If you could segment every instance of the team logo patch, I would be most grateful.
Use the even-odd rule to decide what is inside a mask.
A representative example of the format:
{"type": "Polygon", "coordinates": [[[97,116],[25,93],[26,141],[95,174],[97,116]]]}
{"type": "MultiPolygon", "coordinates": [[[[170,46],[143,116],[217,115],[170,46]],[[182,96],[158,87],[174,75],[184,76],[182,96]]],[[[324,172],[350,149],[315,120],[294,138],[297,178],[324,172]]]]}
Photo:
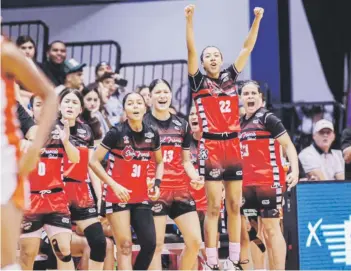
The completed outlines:
{"type": "Polygon", "coordinates": [[[129,137],[128,136],[124,136],[123,138],[124,142],[124,144],[129,144],[129,137]]]}
{"type": "Polygon", "coordinates": [[[160,213],[162,211],[163,207],[161,203],[157,203],[153,205],[155,206],[152,207],[152,211],[156,213],[160,213]]]}
{"type": "Polygon", "coordinates": [[[154,133],[151,132],[147,132],[147,134],[146,132],[144,136],[149,139],[154,138],[154,133]]]}
{"type": "Polygon", "coordinates": [[[220,169],[212,169],[209,174],[210,176],[214,178],[218,178],[219,177],[221,173],[220,169]]]}
{"type": "Polygon", "coordinates": [[[62,222],[68,224],[69,224],[70,220],[69,218],[64,218],[66,217],[62,218],[62,222]]]}
{"type": "Polygon", "coordinates": [[[238,176],[242,176],[242,171],[236,171],[236,175],[238,176]]]}
{"type": "Polygon", "coordinates": [[[189,202],[191,206],[195,206],[195,202],[193,201],[191,201],[189,202]]]}
{"type": "Polygon", "coordinates": [[[178,126],[181,126],[181,122],[177,120],[172,120],[173,123],[178,126]]]}
{"type": "Polygon", "coordinates": [[[96,213],[96,209],[95,208],[91,208],[87,211],[90,213],[96,213]]]}
{"type": "Polygon", "coordinates": [[[135,154],[135,152],[133,148],[131,148],[133,147],[129,145],[127,146],[126,146],[122,152],[122,157],[123,155],[124,160],[129,161],[130,161],[134,158],[135,154]]]}
{"type": "Polygon", "coordinates": [[[208,158],[208,150],[203,148],[199,149],[198,159],[201,160],[207,160],[208,158]]]}

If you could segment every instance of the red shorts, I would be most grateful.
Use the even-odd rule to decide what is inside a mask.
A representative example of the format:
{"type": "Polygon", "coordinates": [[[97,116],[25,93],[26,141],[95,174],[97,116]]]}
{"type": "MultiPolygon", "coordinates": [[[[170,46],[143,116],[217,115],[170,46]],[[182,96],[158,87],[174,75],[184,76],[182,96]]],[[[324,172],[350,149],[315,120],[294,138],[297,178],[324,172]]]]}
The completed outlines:
{"type": "Polygon", "coordinates": [[[205,187],[204,187],[199,190],[197,190],[193,189],[190,185],[189,189],[190,193],[194,200],[196,204],[196,210],[199,211],[206,211],[207,209],[207,200],[206,196],[205,187]]]}
{"type": "MultiPolygon", "coordinates": [[[[199,163],[199,171],[200,175],[204,176],[205,180],[216,181],[221,181],[242,180],[242,161],[240,147],[240,141],[238,137],[231,138],[224,135],[221,140],[215,139],[209,139],[205,136],[200,140],[199,145],[198,153],[199,163]]],[[[221,136],[220,134],[215,136],[221,136]]]]}
{"type": "Polygon", "coordinates": [[[263,218],[278,218],[281,216],[282,210],[283,193],[286,187],[274,188],[270,185],[262,185],[260,186],[244,186],[243,189],[242,210],[242,214],[248,217],[260,215],[263,218]]]}
{"type": "Polygon", "coordinates": [[[152,212],[154,216],[163,216],[167,215],[173,220],[181,215],[189,212],[196,211],[196,206],[194,201],[188,189],[176,190],[171,190],[161,189],[160,197],[157,201],[153,202],[152,212]]]}
{"type": "Polygon", "coordinates": [[[65,185],[64,189],[69,203],[69,207],[71,212],[71,216],[73,221],[79,220],[83,220],[94,217],[98,216],[96,204],[91,190],[87,182],[81,182],[75,181],[71,179],[64,179],[65,185]]]}
{"type": "Polygon", "coordinates": [[[67,198],[64,192],[61,188],[57,188],[50,190],[32,191],[30,197],[30,205],[31,205],[29,209],[25,211],[25,215],[42,214],[54,213],[58,213],[69,214],[68,203],[67,198]]]}

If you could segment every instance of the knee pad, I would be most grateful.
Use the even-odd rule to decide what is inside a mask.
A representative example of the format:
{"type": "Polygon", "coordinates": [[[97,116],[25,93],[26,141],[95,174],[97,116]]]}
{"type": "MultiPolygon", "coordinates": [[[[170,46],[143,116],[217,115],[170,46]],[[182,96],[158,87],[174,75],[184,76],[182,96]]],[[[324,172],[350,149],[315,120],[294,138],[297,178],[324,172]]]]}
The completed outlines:
{"type": "Polygon", "coordinates": [[[54,254],[55,254],[57,258],[63,262],[70,262],[72,258],[71,254],[67,255],[63,255],[63,254],[60,249],[58,243],[56,239],[53,239],[52,241],[53,251],[54,249],[54,254]]]}
{"type": "Polygon", "coordinates": [[[97,222],[89,226],[84,230],[84,234],[87,239],[88,243],[90,247],[90,259],[97,262],[104,262],[104,261],[106,254],[106,240],[104,235],[102,226],[100,222],[97,222]]]}

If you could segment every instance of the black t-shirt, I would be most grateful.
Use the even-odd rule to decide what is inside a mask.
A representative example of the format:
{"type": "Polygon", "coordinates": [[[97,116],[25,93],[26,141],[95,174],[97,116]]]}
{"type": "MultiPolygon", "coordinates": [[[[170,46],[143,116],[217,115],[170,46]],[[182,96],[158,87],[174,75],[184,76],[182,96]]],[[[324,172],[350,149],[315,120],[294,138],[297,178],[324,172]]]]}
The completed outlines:
{"type": "MultiPolygon", "coordinates": [[[[343,131],[341,139],[341,147],[342,151],[351,146],[351,127],[349,128],[347,128],[343,131]]],[[[351,180],[351,163],[346,164],[345,162],[345,179],[347,180],[351,180]]]]}
{"type": "Polygon", "coordinates": [[[34,120],[33,119],[27,112],[22,105],[18,102],[17,103],[17,112],[18,118],[20,122],[20,128],[24,136],[25,137],[30,128],[34,126],[35,124],[34,120]]]}

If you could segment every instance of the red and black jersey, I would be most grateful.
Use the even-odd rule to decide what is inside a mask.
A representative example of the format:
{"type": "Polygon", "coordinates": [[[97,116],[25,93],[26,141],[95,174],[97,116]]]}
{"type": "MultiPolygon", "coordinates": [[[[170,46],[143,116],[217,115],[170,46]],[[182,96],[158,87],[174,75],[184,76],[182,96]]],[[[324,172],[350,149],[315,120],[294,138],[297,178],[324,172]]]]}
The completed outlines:
{"type": "MultiPolygon", "coordinates": [[[[41,149],[40,158],[36,168],[28,175],[28,179],[30,182],[30,186],[32,191],[48,190],[55,188],[63,188],[62,175],[63,158],[65,151],[56,126],[54,126],[45,145],[45,147],[41,149]]],[[[61,123],[58,120],[56,124],[61,123]]]]}
{"type": "Polygon", "coordinates": [[[210,78],[204,75],[198,70],[194,76],[189,75],[189,81],[193,94],[193,98],[196,106],[199,119],[199,124],[203,132],[208,133],[231,133],[240,131],[239,114],[239,99],[237,89],[235,83],[239,73],[233,65],[232,65],[221,72],[219,78],[217,79],[210,78]]]}
{"type": "MultiPolygon", "coordinates": [[[[144,118],[144,122],[146,126],[152,126],[159,132],[161,145],[164,164],[164,172],[162,182],[160,187],[164,189],[187,189],[189,180],[182,163],[182,150],[189,150],[192,138],[188,122],[184,119],[172,114],[168,120],[162,121],[155,118],[151,113],[147,113],[144,118]]],[[[155,168],[155,165],[151,165],[152,168],[155,168]]]]}
{"type": "MultiPolygon", "coordinates": [[[[197,190],[193,189],[189,181],[189,190],[196,203],[196,206],[197,210],[206,210],[207,208],[207,201],[206,196],[205,187],[204,187],[199,190],[197,190]]],[[[193,138],[192,137],[190,148],[191,161],[195,168],[198,170],[198,141],[193,138]]]]}
{"type": "MultiPolygon", "coordinates": [[[[70,135],[69,140],[79,151],[80,155],[80,159],[78,163],[74,163],[70,162],[68,158],[65,152],[64,159],[64,173],[63,173],[65,180],[71,179],[71,181],[84,182],[88,179],[89,148],[90,149],[94,148],[94,138],[90,127],[86,124],[77,121],[74,127],[70,127],[70,135]]],[[[59,124],[63,130],[63,124],[60,122],[59,124]]]]}
{"type": "MultiPolygon", "coordinates": [[[[107,172],[116,182],[128,189],[131,190],[129,203],[139,203],[149,199],[147,193],[147,185],[146,181],[148,168],[151,162],[154,158],[154,152],[160,149],[160,139],[158,131],[150,126],[143,124],[143,130],[140,132],[136,132],[131,129],[127,121],[111,128],[104,138],[101,144],[102,146],[110,151],[107,172]]],[[[113,193],[112,189],[108,185],[105,201],[115,203],[121,203],[117,196],[113,193]]]]}
{"type": "Polygon", "coordinates": [[[280,119],[264,108],[260,108],[250,118],[246,119],[246,116],[243,116],[240,121],[241,127],[241,132],[239,136],[241,144],[241,151],[243,162],[243,186],[269,185],[273,185],[277,186],[285,184],[285,174],[281,158],[281,147],[279,142],[275,139],[286,133],[286,131],[280,119]]]}

